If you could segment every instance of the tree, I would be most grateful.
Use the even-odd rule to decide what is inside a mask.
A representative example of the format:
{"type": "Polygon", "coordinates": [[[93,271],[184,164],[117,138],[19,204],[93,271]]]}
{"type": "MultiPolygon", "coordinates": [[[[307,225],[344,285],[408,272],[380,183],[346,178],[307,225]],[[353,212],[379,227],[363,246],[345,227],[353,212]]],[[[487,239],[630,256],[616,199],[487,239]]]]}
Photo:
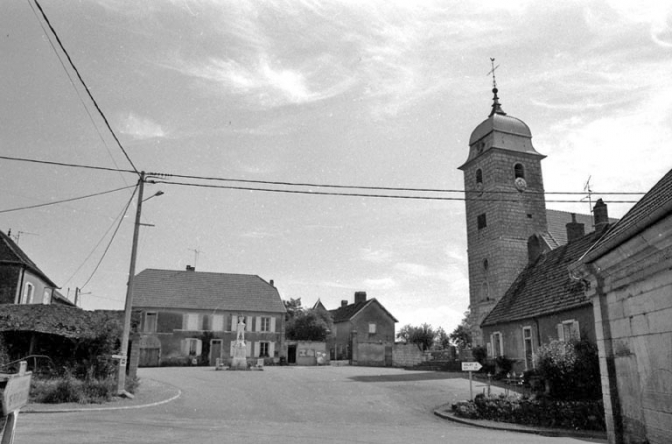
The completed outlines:
{"type": "Polygon", "coordinates": [[[445,350],[450,346],[450,337],[442,327],[439,327],[436,332],[435,341],[435,348],[445,350]]]}
{"type": "Polygon", "coordinates": [[[397,334],[397,338],[401,339],[408,343],[412,343],[418,346],[421,351],[425,351],[431,348],[434,342],[437,333],[428,323],[424,323],[419,326],[412,326],[408,324],[401,329],[397,334]]]}
{"type": "Polygon", "coordinates": [[[310,309],[296,312],[288,321],[286,325],[285,335],[288,340],[309,341],[323,341],[327,338],[331,324],[331,321],[328,313],[310,309]]]}
{"type": "Polygon", "coordinates": [[[301,302],[301,298],[294,299],[293,297],[288,300],[283,300],[283,303],[287,312],[286,316],[286,320],[288,321],[293,318],[298,314],[302,313],[304,309],[303,308],[301,302]]]}
{"type": "Polygon", "coordinates": [[[472,344],[471,329],[471,314],[469,310],[464,313],[464,317],[460,324],[455,329],[449,336],[450,340],[456,346],[461,349],[470,348],[472,344]]]}

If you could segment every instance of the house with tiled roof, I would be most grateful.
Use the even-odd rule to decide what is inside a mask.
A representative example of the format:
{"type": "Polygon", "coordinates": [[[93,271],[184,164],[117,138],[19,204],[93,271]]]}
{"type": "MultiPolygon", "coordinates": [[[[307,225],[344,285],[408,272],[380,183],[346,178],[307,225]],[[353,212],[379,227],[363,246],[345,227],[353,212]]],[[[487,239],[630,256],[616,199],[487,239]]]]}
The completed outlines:
{"type": "Polygon", "coordinates": [[[196,271],[194,267],[187,266],[186,270],[145,269],[134,278],[133,310],[141,313],[140,366],[147,366],[192,363],[215,365],[218,359],[225,364],[231,361],[238,323],[244,323],[247,358],[265,358],[274,361],[285,355],[284,340],[285,307],[272,280],[268,282],[255,275],[203,272],[196,271]]]}
{"type": "Polygon", "coordinates": [[[549,249],[541,235],[531,237],[528,242],[528,264],[520,273],[504,295],[484,319],[481,324],[489,357],[494,358],[504,356],[515,361],[513,370],[517,372],[534,369],[534,356],[539,346],[553,339],[567,340],[572,339],[585,339],[594,343],[596,339],[591,301],[585,297],[583,282],[569,273],[568,267],[584,255],[600,239],[608,225],[605,220],[599,220],[600,215],[606,216],[605,211],[597,211],[594,224],[601,228],[585,235],[585,225],[574,220],[566,225],[565,236],[567,243],[554,249],[549,249]]]}
{"type": "Polygon", "coordinates": [[[672,443],[672,265],[672,170],[670,170],[649,192],[584,255],[570,267],[572,274],[587,281],[585,296],[592,302],[599,355],[603,398],[609,443],[626,442],[672,443]]]}
{"type": "Polygon", "coordinates": [[[392,348],[395,336],[395,325],[398,321],[376,298],[368,299],[365,291],[357,291],[354,296],[354,302],[349,304],[347,300],[342,300],[340,307],[329,311],[332,317],[333,325],[333,331],[327,345],[330,350],[331,360],[348,360],[355,365],[378,366],[392,366],[392,348]]]}
{"type": "Polygon", "coordinates": [[[10,235],[0,231],[0,304],[62,304],[71,306],[75,305],[57,291],[58,287],[14,241],[10,235]]]}

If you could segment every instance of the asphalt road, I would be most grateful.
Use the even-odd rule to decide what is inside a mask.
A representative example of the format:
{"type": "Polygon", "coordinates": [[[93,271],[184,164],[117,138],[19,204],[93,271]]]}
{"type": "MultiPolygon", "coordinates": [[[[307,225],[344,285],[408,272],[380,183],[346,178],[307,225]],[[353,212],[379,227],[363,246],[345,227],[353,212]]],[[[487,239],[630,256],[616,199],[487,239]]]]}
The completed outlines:
{"type": "Polygon", "coordinates": [[[215,371],[211,368],[173,368],[141,369],[140,379],[160,381],[180,388],[183,394],[174,401],[147,408],[60,413],[33,413],[20,415],[14,444],[111,443],[383,443],[542,443],[565,444],[583,442],[573,438],[557,438],[476,428],[451,422],[433,415],[434,409],[440,405],[469,397],[469,383],[463,379],[454,379],[448,374],[425,372],[411,372],[395,369],[352,367],[267,367],[264,371],[250,372],[215,371]]]}

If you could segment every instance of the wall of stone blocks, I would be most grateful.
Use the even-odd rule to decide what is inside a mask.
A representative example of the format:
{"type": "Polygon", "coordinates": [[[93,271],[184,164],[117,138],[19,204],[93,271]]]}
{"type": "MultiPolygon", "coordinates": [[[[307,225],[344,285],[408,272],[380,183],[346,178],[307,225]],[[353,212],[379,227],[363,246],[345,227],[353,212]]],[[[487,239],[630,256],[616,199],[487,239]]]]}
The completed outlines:
{"type": "Polygon", "coordinates": [[[414,344],[398,343],[400,344],[394,344],[393,349],[393,366],[400,367],[412,367],[428,360],[428,354],[423,352],[414,344]]]}

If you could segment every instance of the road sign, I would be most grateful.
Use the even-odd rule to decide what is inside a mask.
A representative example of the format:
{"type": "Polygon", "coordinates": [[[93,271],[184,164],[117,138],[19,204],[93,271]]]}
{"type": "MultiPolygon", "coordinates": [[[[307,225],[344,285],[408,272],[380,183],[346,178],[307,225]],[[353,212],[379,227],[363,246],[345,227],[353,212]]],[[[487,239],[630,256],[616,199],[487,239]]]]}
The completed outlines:
{"type": "Polygon", "coordinates": [[[28,399],[30,388],[31,378],[31,374],[30,373],[23,375],[7,375],[9,376],[2,394],[2,415],[6,416],[24,406],[28,403],[28,399]]]}
{"type": "Polygon", "coordinates": [[[482,365],[478,362],[462,362],[461,365],[461,370],[464,371],[469,371],[469,372],[473,371],[477,371],[481,369],[482,365]]]}

